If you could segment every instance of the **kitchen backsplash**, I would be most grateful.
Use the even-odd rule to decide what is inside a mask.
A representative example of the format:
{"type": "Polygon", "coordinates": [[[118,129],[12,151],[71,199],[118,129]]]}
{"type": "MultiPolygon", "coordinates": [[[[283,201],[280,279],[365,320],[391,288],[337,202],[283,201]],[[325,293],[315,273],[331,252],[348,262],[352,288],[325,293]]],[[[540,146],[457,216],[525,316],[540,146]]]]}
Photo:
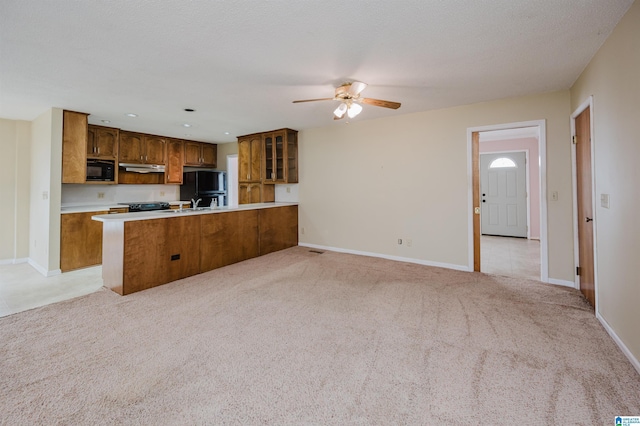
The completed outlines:
{"type": "Polygon", "coordinates": [[[180,186],[176,185],[102,185],[80,184],[62,184],[61,205],[63,206],[98,205],[111,204],[116,204],[122,202],[154,201],[175,201],[179,200],[180,194],[180,186]]]}
{"type": "Polygon", "coordinates": [[[298,191],[298,184],[279,184],[275,186],[275,202],[299,202],[298,191]]]}

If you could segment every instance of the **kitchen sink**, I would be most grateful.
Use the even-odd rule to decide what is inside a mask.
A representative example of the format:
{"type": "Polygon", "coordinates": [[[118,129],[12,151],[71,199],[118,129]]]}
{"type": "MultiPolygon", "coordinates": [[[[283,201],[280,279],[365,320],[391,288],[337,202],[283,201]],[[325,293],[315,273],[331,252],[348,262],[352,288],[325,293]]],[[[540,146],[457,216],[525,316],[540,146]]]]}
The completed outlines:
{"type": "Polygon", "coordinates": [[[162,210],[163,213],[174,213],[174,214],[191,212],[198,211],[212,210],[211,208],[207,207],[199,207],[197,208],[187,208],[180,210],[178,209],[162,210]]]}

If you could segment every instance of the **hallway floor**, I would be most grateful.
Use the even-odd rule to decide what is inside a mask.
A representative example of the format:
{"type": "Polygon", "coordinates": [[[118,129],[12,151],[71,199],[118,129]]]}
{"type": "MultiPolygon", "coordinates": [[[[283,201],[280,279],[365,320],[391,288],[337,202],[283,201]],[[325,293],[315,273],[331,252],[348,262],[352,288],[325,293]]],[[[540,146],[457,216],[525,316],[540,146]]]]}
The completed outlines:
{"type": "Polygon", "coordinates": [[[489,236],[483,235],[481,238],[481,271],[485,273],[540,280],[540,242],[537,240],[530,240],[522,238],[516,238],[496,236],[489,236]]]}
{"type": "Polygon", "coordinates": [[[0,265],[0,317],[9,315],[60,301],[82,296],[99,290],[103,284],[101,266],[91,267],[49,277],[44,276],[38,272],[27,263],[0,265]]]}

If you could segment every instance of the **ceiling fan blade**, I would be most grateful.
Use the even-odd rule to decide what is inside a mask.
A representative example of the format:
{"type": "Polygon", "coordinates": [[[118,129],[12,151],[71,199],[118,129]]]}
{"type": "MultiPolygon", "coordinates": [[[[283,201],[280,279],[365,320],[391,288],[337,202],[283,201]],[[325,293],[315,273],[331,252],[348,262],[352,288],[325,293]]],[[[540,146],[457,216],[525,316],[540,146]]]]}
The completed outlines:
{"type": "Polygon", "coordinates": [[[352,82],[348,90],[349,94],[355,97],[367,87],[367,84],[362,82],[357,81],[353,81],[355,82],[352,82]]]}
{"type": "Polygon", "coordinates": [[[402,105],[400,104],[402,103],[383,100],[368,98],[362,98],[358,100],[362,103],[375,106],[389,108],[393,109],[397,109],[402,105]]]}
{"type": "Polygon", "coordinates": [[[335,98],[318,98],[320,99],[315,99],[299,100],[291,101],[294,103],[313,102],[318,101],[332,100],[335,98]]]}

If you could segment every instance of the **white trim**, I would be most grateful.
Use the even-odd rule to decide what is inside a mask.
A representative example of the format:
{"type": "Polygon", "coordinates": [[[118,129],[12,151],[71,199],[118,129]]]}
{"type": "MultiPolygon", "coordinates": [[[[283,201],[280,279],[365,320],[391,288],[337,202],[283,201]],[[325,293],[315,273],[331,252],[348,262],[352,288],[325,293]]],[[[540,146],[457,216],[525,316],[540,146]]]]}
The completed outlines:
{"type": "Polygon", "coordinates": [[[596,317],[600,322],[607,332],[625,355],[636,370],[640,375],[640,362],[627,347],[623,342],[618,336],[613,329],[602,316],[596,311],[596,317]]]}
{"type": "Polygon", "coordinates": [[[298,243],[299,246],[336,252],[380,258],[396,261],[418,264],[428,266],[438,267],[450,269],[467,272],[473,271],[473,268],[469,269],[467,266],[436,262],[428,261],[420,259],[402,257],[370,252],[326,246],[306,243],[298,243]]]}
{"type": "MultiPolygon", "coordinates": [[[[593,105],[593,96],[589,96],[571,115],[570,121],[571,129],[571,137],[575,137],[575,118],[588,107],[590,108],[590,129],[591,169],[591,183],[593,222],[593,256],[594,278],[594,288],[596,308],[596,314],[599,306],[598,285],[597,239],[597,220],[596,195],[595,164],[595,139],[593,123],[594,110],[593,105]]],[[[579,263],[578,205],[577,196],[577,157],[575,144],[571,143],[572,171],[572,186],[574,245],[574,272],[579,263]]],[[[580,277],[575,274],[575,288],[580,290],[580,277]]]]}
{"type": "Polygon", "coordinates": [[[546,119],[530,121],[500,124],[467,128],[467,146],[468,200],[468,269],[473,271],[474,257],[473,232],[473,184],[472,179],[473,175],[472,164],[472,133],[487,131],[526,127],[538,127],[538,138],[540,205],[540,257],[541,275],[540,280],[543,282],[549,282],[548,269],[548,241],[547,218],[546,158],[546,119]]]}
{"type": "Polygon", "coordinates": [[[576,288],[574,282],[568,280],[564,280],[552,278],[549,278],[548,283],[551,284],[568,287],[572,288],[576,288]]]}
{"type": "Polygon", "coordinates": [[[27,261],[27,263],[44,276],[49,277],[62,274],[60,269],[49,271],[48,271],[43,267],[30,258],[27,261]]]}
{"type": "Polygon", "coordinates": [[[6,259],[0,260],[0,265],[15,264],[26,263],[28,260],[28,258],[20,258],[16,259],[6,259]]]}
{"type": "Polygon", "coordinates": [[[531,240],[531,204],[530,200],[531,196],[530,171],[530,156],[529,149],[520,149],[516,150],[511,150],[493,151],[479,152],[479,156],[486,154],[498,154],[520,152],[525,152],[525,183],[526,187],[525,191],[527,195],[526,198],[526,208],[527,218],[526,222],[527,230],[527,239],[531,240]]]}

